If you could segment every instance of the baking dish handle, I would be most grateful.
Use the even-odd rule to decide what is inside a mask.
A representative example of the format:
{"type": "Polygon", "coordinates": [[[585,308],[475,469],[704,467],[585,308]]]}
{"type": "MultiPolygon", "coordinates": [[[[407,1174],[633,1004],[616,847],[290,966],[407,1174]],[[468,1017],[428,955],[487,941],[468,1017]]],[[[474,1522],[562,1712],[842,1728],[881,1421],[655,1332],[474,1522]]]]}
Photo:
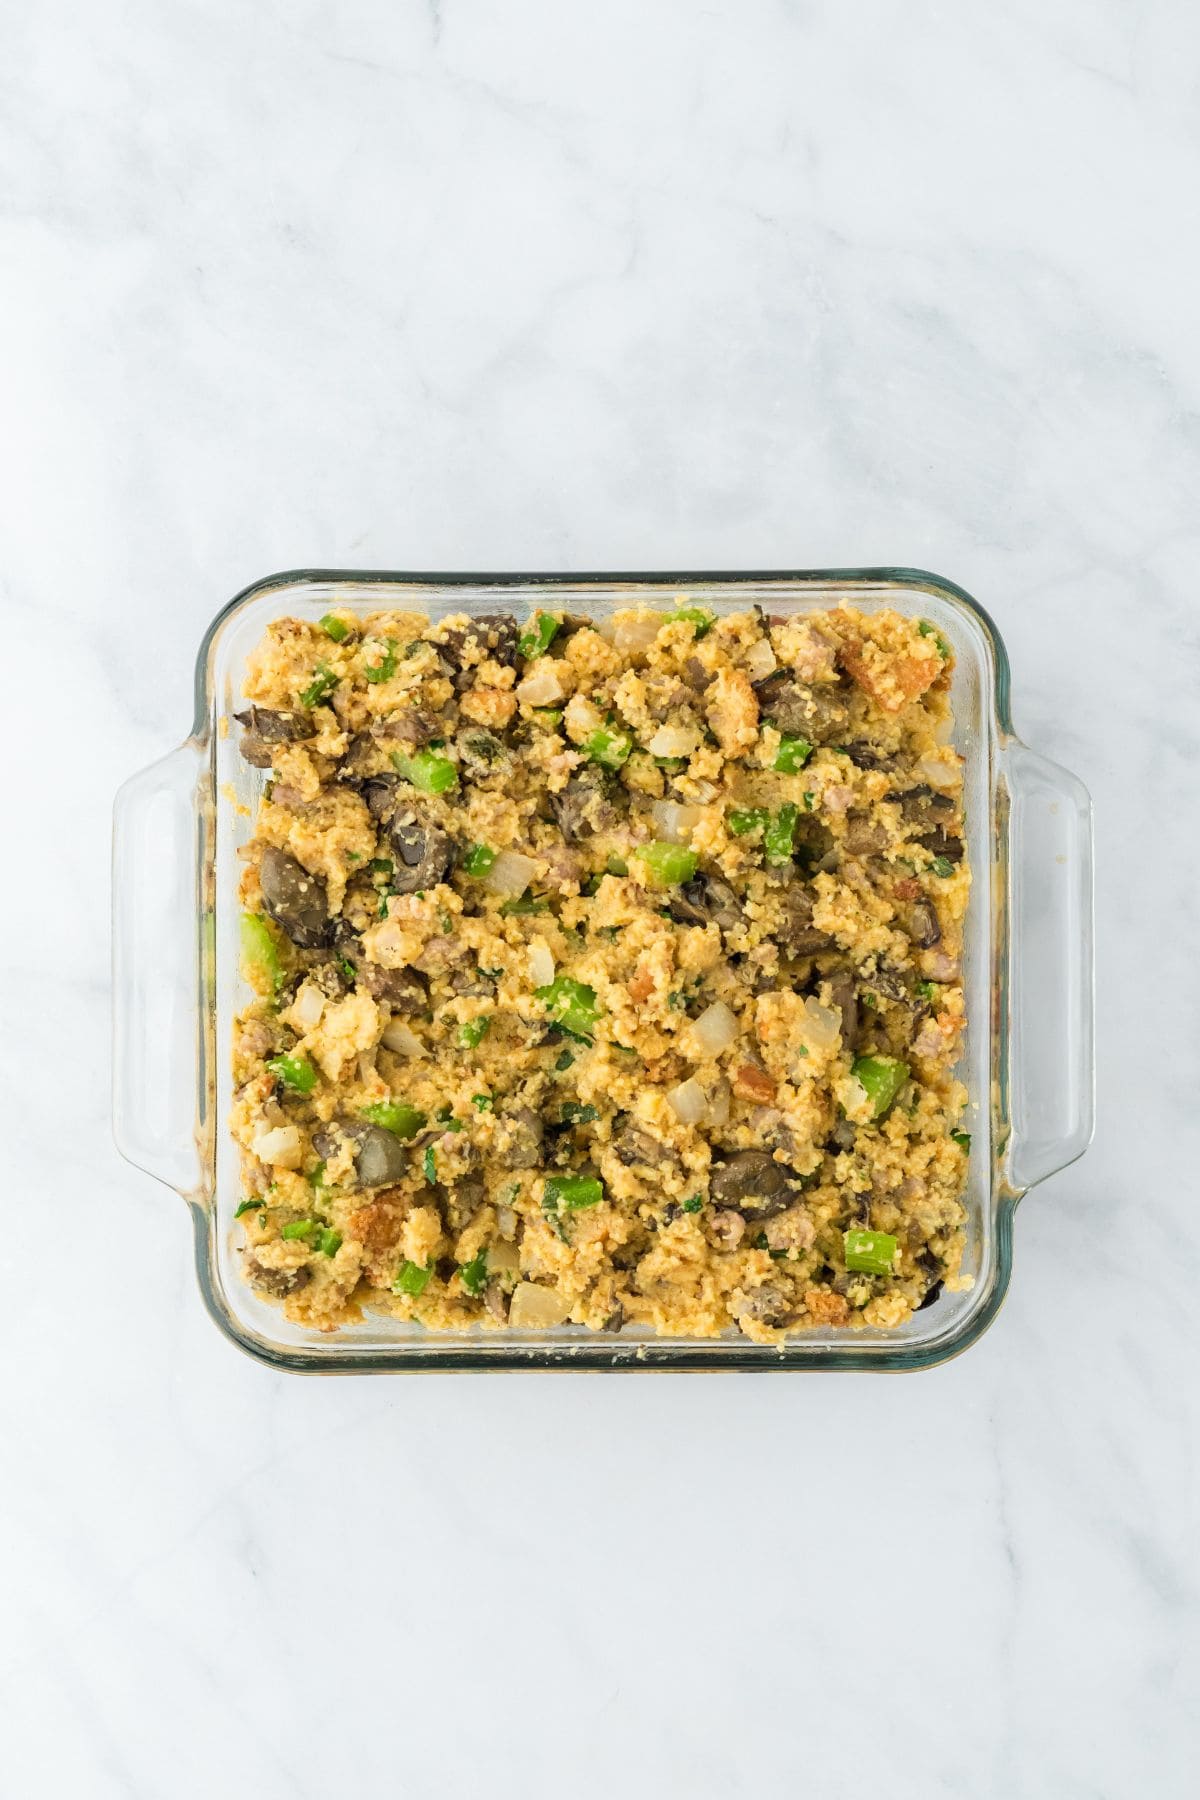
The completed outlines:
{"type": "Polygon", "coordinates": [[[202,1172],[198,1143],[199,961],[197,860],[199,848],[198,784],[204,762],[203,746],[193,739],[134,776],[119,789],[114,803],[113,884],[113,1132],[118,1149],[131,1163],[186,1195],[199,1188],[202,1172]]]}
{"type": "Polygon", "coordinates": [[[1008,1112],[1012,1130],[1004,1157],[1009,1188],[1018,1194],[1072,1163],[1088,1148],[1094,1123],[1093,869],[1091,800],[1085,786],[1069,772],[1012,739],[1003,753],[1003,774],[1009,810],[1009,883],[1010,957],[1008,973],[1008,1112]]]}

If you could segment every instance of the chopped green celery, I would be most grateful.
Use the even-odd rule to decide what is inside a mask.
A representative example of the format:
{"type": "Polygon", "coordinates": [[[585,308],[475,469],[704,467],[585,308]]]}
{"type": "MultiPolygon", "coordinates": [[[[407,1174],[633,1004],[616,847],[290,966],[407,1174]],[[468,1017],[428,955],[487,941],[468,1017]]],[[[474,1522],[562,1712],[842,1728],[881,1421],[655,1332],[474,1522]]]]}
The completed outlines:
{"type": "Polygon", "coordinates": [[[733,809],[727,816],[728,830],[735,836],[746,835],[765,828],[770,818],[770,814],[767,808],[752,808],[748,809],[733,809]]]}
{"type": "Polygon", "coordinates": [[[863,1056],[854,1061],[852,1072],[863,1088],[872,1104],[874,1119],[880,1119],[886,1113],[909,1078],[909,1066],[899,1059],[888,1056],[863,1056]]]}
{"type": "Polygon", "coordinates": [[[605,873],[617,877],[622,877],[628,875],[628,864],[625,858],[615,853],[611,853],[606,857],[605,873]]]}
{"type": "Polygon", "coordinates": [[[477,843],[471,847],[464,859],[462,866],[465,873],[472,877],[481,877],[486,875],[496,860],[498,852],[483,843],[477,843]]]}
{"type": "Polygon", "coordinates": [[[266,1202],[261,1197],[242,1201],[236,1208],[234,1217],[239,1218],[247,1212],[265,1207],[266,1202]]]}
{"type": "Polygon", "coordinates": [[[342,1234],[332,1227],[321,1230],[317,1243],[317,1249],[328,1257],[335,1256],[343,1241],[342,1234]]]}
{"type": "Polygon", "coordinates": [[[560,628],[560,621],[541,611],[534,613],[518,642],[519,653],[525,660],[533,660],[546,652],[560,628]]]}
{"type": "Polygon", "coordinates": [[[764,832],[764,849],[767,862],[782,863],[788,861],[793,854],[795,829],[799,814],[798,809],[794,804],[786,803],[771,818],[764,832]]]}
{"type": "Polygon", "coordinates": [[[422,1161],[422,1168],[425,1179],[431,1184],[436,1184],[437,1180],[436,1163],[436,1155],[434,1146],[430,1144],[425,1149],[422,1161]]]}
{"type": "Polygon", "coordinates": [[[663,886],[676,885],[690,880],[695,873],[698,863],[698,853],[677,844],[662,842],[654,842],[637,849],[634,854],[645,866],[658,885],[663,886]]]}
{"type": "Polygon", "coordinates": [[[311,709],[324,702],[338,685],[339,675],[323,664],[319,664],[312,683],[300,694],[300,705],[306,709],[311,709]]]}
{"type": "Polygon", "coordinates": [[[610,769],[619,769],[629,757],[632,747],[632,740],[626,735],[603,728],[599,728],[582,741],[579,747],[581,752],[590,759],[610,769]]]}
{"type": "Polygon", "coordinates": [[[303,1219],[290,1222],[283,1226],[280,1235],[283,1240],[309,1240],[315,1237],[321,1229],[318,1221],[311,1219],[303,1219]]]}
{"type": "Polygon", "coordinates": [[[361,1109],[361,1116],[370,1122],[390,1131],[401,1139],[411,1139],[421,1130],[426,1121],[425,1111],[403,1102],[390,1101],[371,1104],[361,1109]]]}
{"type": "Polygon", "coordinates": [[[773,766],[775,771],[789,774],[800,772],[812,753],[812,745],[800,736],[783,733],[773,766]]]}
{"type": "Polygon", "coordinates": [[[477,1297],[481,1292],[487,1277],[487,1252],[485,1247],[467,1264],[460,1266],[459,1273],[462,1283],[468,1294],[477,1297]]]}
{"type": "Polygon", "coordinates": [[[490,1015],[479,1015],[473,1019],[461,1024],[457,1033],[459,1043],[468,1048],[476,1048],[490,1029],[491,1021],[490,1015]]]}
{"type": "Polygon", "coordinates": [[[267,1060],[266,1066],[288,1090],[307,1096],[313,1089],[317,1079],[317,1071],[306,1056],[283,1054],[267,1060]]]}
{"type": "Polygon", "coordinates": [[[849,1229],[844,1232],[844,1253],[848,1271],[879,1275],[885,1275],[892,1272],[897,1249],[897,1238],[886,1233],[864,1229],[849,1229]]]}
{"type": "Polygon", "coordinates": [[[243,913],[240,924],[241,971],[244,979],[259,992],[265,987],[271,995],[277,993],[283,979],[283,962],[279,943],[270,925],[261,914],[243,913]]]}
{"type": "Polygon", "coordinates": [[[331,612],[323,616],[319,622],[320,627],[331,640],[341,643],[349,634],[351,627],[344,621],[331,612]]]}
{"type": "Polygon", "coordinates": [[[584,1209],[600,1203],[604,1197],[603,1183],[596,1177],[563,1177],[551,1176],[546,1179],[544,1193],[544,1207],[550,1211],[584,1209]]]}
{"type": "Polygon", "coordinates": [[[931,867],[934,874],[941,878],[948,878],[954,873],[954,866],[950,859],[940,855],[933,858],[931,867]]]}
{"type": "Polygon", "coordinates": [[[923,620],[918,623],[918,630],[921,635],[931,637],[935,640],[941,657],[945,660],[950,657],[950,648],[946,641],[930,622],[923,620]]]}
{"type": "Polygon", "coordinates": [[[398,658],[398,646],[394,639],[389,638],[384,641],[384,653],[381,661],[375,664],[364,664],[363,674],[368,683],[380,683],[389,679],[394,675],[398,658]]]}
{"type": "Polygon", "coordinates": [[[712,628],[716,621],[715,615],[708,611],[697,607],[685,607],[673,610],[665,615],[663,623],[676,622],[688,622],[694,626],[696,639],[702,638],[712,628]]]}
{"type": "Polygon", "coordinates": [[[682,1211],[686,1213],[695,1213],[700,1211],[704,1202],[703,1193],[697,1193],[688,1197],[682,1204],[682,1211]]]}
{"type": "Polygon", "coordinates": [[[443,793],[458,783],[458,773],[455,763],[429,748],[409,756],[398,752],[392,752],[391,760],[398,773],[420,791],[430,795],[443,793]]]}
{"type": "Polygon", "coordinates": [[[550,1016],[559,1027],[573,1037],[589,1042],[600,1012],[595,991],[592,987],[568,977],[557,977],[552,983],[535,989],[535,996],[543,1001],[550,1016]]]}
{"type": "Polygon", "coordinates": [[[472,1103],[479,1112],[486,1112],[494,1110],[494,1101],[491,1095],[481,1093],[472,1096],[472,1103]]]}
{"type": "Polygon", "coordinates": [[[971,1134],[963,1130],[953,1130],[950,1134],[953,1141],[965,1152],[969,1153],[971,1145],[971,1134]]]}
{"type": "Polygon", "coordinates": [[[393,1291],[416,1298],[422,1294],[432,1275],[433,1270],[406,1259],[399,1270],[393,1284],[393,1291]]]}

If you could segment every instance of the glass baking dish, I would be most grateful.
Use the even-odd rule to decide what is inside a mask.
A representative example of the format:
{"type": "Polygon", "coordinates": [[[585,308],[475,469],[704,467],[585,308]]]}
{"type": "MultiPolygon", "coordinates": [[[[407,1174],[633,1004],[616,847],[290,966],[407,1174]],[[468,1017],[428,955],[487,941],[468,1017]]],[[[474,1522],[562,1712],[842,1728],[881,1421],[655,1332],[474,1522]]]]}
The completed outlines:
{"type": "Polygon", "coordinates": [[[240,593],[216,616],[199,650],[193,734],[178,748],[125,783],[116,798],[114,850],[114,1133],[124,1156],[180,1193],[190,1206],[200,1291],[213,1318],[234,1343],[271,1365],[295,1371],[490,1369],[916,1369],[937,1363],[969,1346],[995,1317],[1011,1279],[1013,1213],[1023,1193],[1085,1151],[1093,1125],[1092,870],[1090,800],[1078,779],[1028,749],[1012,734],[1007,653],[991,619],[963,589],[930,574],[903,568],[748,574],[553,575],[444,575],[303,571],[272,576],[240,593]],[[241,1280],[233,1215],[239,1196],[238,1158],[225,1124],[231,1100],[230,1027],[242,993],[238,965],[237,849],[247,839],[263,773],[246,764],[224,722],[240,701],[244,661],[271,618],[287,612],[315,620],[332,607],[399,608],[431,615],[553,607],[600,617],[633,605],[699,604],[724,613],[760,604],[771,613],[796,613],[833,606],[843,598],[866,610],[889,607],[930,620],[954,648],[955,743],[965,760],[966,839],[974,878],[965,935],[964,978],[969,1020],[960,1072],[971,1096],[966,1123],[972,1134],[964,1272],[974,1278],[969,1291],[949,1293],[896,1328],[813,1331],[764,1347],[736,1333],[719,1339],[659,1338],[626,1329],[604,1335],[569,1326],[542,1332],[473,1329],[442,1335],[381,1315],[328,1336],[290,1324],[241,1280]]]}

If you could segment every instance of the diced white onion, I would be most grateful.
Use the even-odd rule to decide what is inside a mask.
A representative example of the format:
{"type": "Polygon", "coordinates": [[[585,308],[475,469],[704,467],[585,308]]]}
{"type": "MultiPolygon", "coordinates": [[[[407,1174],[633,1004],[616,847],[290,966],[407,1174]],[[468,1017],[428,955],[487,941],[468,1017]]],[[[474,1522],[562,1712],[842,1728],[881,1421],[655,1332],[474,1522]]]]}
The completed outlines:
{"type": "Polygon", "coordinates": [[[640,613],[633,617],[621,620],[616,624],[613,634],[613,646],[620,652],[626,653],[642,651],[653,645],[663,624],[662,614],[640,613]]]}
{"type": "Polygon", "coordinates": [[[604,715],[588,700],[577,692],[568,702],[564,715],[564,722],[568,734],[574,742],[579,743],[604,727],[604,715]]]}
{"type": "Polygon", "coordinates": [[[289,1010],[289,1018],[298,1032],[304,1034],[314,1029],[319,1022],[326,1004],[326,997],[315,983],[307,980],[301,984],[289,1010]]]}
{"type": "Polygon", "coordinates": [[[487,1276],[506,1274],[517,1275],[520,1269],[520,1252],[515,1242],[501,1240],[490,1244],[487,1249],[487,1276]]]}
{"type": "Polygon", "coordinates": [[[421,1041],[406,1023],[400,1019],[391,1019],[382,1033],[382,1042],[385,1047],[395,1053],[408,1056],[419,1056],[425,1053],[421,1041]]]}
{"type": "Polygon", "coordinates": [[[948,763],[933,755],[923,756],[916,764],[914,772],[923,783],[940,791],[949,791],[958,787],[960,776],[959,769],[954,762],[948,763]]]}
{"type": "Polygon", "coordinates": [[[806,1021],[804,1029],[806,1041],[810,1048],[823,1052],[831,1051],[837,1046],[840,1036],[840,1011],[825,1006],[813,998],[805,998],[804,1007],[806,1021]]]}
{"type": "Polygon", "coordinates": [[[255,1156],[262,1162],[270,1166],[290,1169],[298,1167],[302,1156],[301,1134],[297,1127],[290,1125],[267,1130],[258,1134],[253,1140],[251,1146],[255,1156]]]}
{"type": "Polygon", "coordinates": [[[556,1326],[564,1322],[570,1312],[570,1302],[556,1290],[531,1283],[520,1283],[513,1293],[508,1320],[510,1327],[540,1329],[556,1326]]]}
{"type": "Polygon", "coordinates": [[[666,801],[655,801],[650,809],[656,825],[656,835],[659,840],[674,843],[686,843],[692,829],[702,816],[703,808],[666,801]]]}
{"type": "Polygon", "coordinates": [[[528,949],[528,963],[531,980],[535,987],[546,986],[553,982],[555,975],[555,963],[552,951],[544,939],[539,936],[531,942],[528,949]]]}
{"type": "Polygon", "coordinates": [[[696,780],[691,783],[690,791],[694,794],[696,802],[700,804],[707,804],[712,802],[717,796],[720,790],[715,784],[706,780],[696,780]]]}
{"type": "Polygon", "coordinates": [[[682,1124],[697,1125],[704,1120],[708,1111],[708,1100],[702,1085],[693,1078],[689,1078],[669,1091],[666,1096],[667,1101],[682,1124]]]}
{"type": "Polygon", "coordinates": [[[646,745],[648,752],[653,756],[667,758],[689,758],[700,746],[702,739],[700,731],[695,726],[663,724],[657,729],[646,745]]]}
{"type": "Polygon", "coordinates": [[[534,707],[554,706],[565,697],[558,665],[553,658],[543,656],[534,663],[533,667],[516,689],[518,699],[524,703],[534,707]]]}
{"type": "Polygon", "coordinates": [[[523,893],[537,872],[538,864],[534,859],[512,851],[504,850],[499,853],[483,880],[484,887],[493,893],[509,897],[516,897],[523,893]]]}
{"type": "Polygon", "coordinates": [[[736,1017],[724,1002],[716,1001],[692,1022],[691,1035],[702,1055],[717,1056],[735,1040],[740,1033],[736,1017]]]}
{"type": "Polygon", "coordinates": [[[752,681],[757,682],[770,675],[777,666],[777,660],[770,644],[765,638],[759,638],[747,651],[744,661],[744,666],[752,681]]]}

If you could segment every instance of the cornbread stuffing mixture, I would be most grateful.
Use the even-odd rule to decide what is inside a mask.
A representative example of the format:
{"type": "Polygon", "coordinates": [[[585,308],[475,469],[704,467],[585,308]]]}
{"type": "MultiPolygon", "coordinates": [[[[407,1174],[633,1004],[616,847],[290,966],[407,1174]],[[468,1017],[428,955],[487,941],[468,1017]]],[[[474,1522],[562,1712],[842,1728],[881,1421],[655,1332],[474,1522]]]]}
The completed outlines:
{"type": "Polygon", "coordinates": [[[276,619],[249,661],[240,753],[268,775],[241,878],[243,974],[254,993],[235,1026],[233,1128],[243,1153],[244,1274],[299,1324],[326,1331],[380,1309],[433,1329],[582,1327],[779,1341],[791,1330],[894,1326],[958,1285],[969,1139],[958,1126],[967,1095],[952,1073],[964,1023],[960,954],[969,878],[963,852],[960,760],[950,744],[949,648],[928,622],[847,607],[781,619],[751,610],[718,618],[682,600],[674,610],[622,612],[600,624],[556,612],[429,619],[395,611],[276,619]]]}

